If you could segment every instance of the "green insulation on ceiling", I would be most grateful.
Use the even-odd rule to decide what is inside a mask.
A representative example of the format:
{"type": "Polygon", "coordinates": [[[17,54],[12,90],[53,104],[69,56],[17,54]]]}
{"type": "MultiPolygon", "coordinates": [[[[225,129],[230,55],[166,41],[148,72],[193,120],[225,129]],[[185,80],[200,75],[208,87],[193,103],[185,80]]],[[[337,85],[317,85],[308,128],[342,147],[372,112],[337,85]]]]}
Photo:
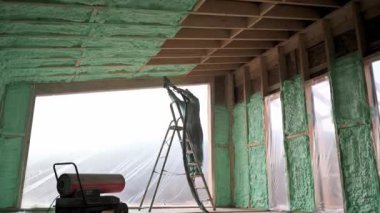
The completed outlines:
{"type": "Polygon", "coordinates": [[[8,86],[4,100],[4,106],[1,117],[2,116],[0,144],[0,154],[1,158],[0,165],[0,209],[3,208],[16,207],[17,202],[20,189],[21,173],[21,167],[22,151],[25,145],[25,135],[29,118],[28,114],[30,109],[30,104],[32,96],[32,89],[30,85],[23,84],[19,85],[8,86]]]}
{"type": "Polygon", "coordinates": [[[215,140],[214,138],[215,146],[215,162],[217,162],[215,165],[215,202],[216,206],[221,207],[226,207],[232,204],[231,194],[230,179],[230,159],[229,136],[229,132],[230,122],[228,109],[224,106],[214,105],[214,132],[215,140]]]}
{"type": "Polygon", "coordinates": [[[340,150],[340,155],[343,178],[343,188],[345,200],[345,208],[347,213],[368,212],[380,212],[380,195],[379,178],[376,167],[371,136],[371,127],[367,125],[354,126],[356,127],[343,128],[338,131],[340,150]]]}
{"type": "Polygon", "coordinates": [[[301,133],[307,131],[307,117],[305,99],[304,93],[303,82],[299,75],[292,79],[282,82],[281,89],[281,99],[283,107],[284,128],[284,132],[285,136],[290,135],[301,133]]]}
{"type": "Polygon", "coordinates": [[[249,167],[250,197],[250,201],[251,207],[259,209],[268,209],[268,198],[266,164],[266,154],[264,136],[264,124],[263,120],[264,116],[263,112],[264,110],[264,104],[263,97],[259,94],[252,95],[248,104],[247,103],[248,119],[248,133],[249,143],[254,146],[249,148],[248,152],[249,158],[249,167]]]}
{"type": "Polygon", "coordinates": [[[242,103],[234,105],[233,114],[234,119],[233,122],[233,128],[232,135],[234,147],[234,160],[235,158],[234,167],[234,203],[236,207],[245,208],[249,206],[249,174],[248,159],[247,144],[248,140],[247,135],[246,105],[242,103]]]}
{"type": "Polygon", "coordinates": [[[314,197],[314,187],[311,161],[310,154],[309,140],[308,136],[303,136],[301,137],[297,137],[290,139],[285,139],[285,148],[287,159],[287,167],[289,179],[289,187],[290,203],[290,207],[292,211],[307,211],[311,212],[315,210],[314,197]]]}
{"type": "Polygon", "coordinates": [[[336,123],[338,127],[345,126],[350,126],[358,124],[369,123],[370,121],[370,112],[367,100],[366,90],[364,76],[363,67],[359,53],[355,53],[333,60],[329,68],[331,82],[333,86],[332,89],[333,109],[336,123]]]}
{"type": "Polygon", "coordinates": [[[0,2],[0,63],[3,65],[0,72],[6,72],[11,81],[54,82],[84,81],[117,78],[142,78],[185,75],[196,65],[182,65],[145,66],[151,57],[157,54],[165,40],[174,36],[180,28],[179,23],[193,7],[197,0],[149,0],[145,1],[135,0],[113,0],[109,1],[97,0],[58,0],[50,1],[41,0],[29,2],[0,2]]]}

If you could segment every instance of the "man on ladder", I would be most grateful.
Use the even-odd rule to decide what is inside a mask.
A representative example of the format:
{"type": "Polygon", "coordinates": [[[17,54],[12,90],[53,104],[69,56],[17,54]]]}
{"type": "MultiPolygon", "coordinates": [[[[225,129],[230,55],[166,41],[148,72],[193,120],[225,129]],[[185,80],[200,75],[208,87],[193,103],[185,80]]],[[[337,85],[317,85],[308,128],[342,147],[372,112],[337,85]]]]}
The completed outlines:
{"type": "MultiPolygon", "coordinates": [[[[184,90],[177,87],[170,83],[169,79],[165,77],[164,80],[164,86],[167,90],[171,100],[179,104],[181,111],[182,115],[187,115],[186,124],[185,123],[186,129],[186,133],[189,141],[192,145],[194,153],[200,165],[203,165],[203,148],[202,150],[203,142],[203,133],[200,120],[200,106],[198,98],[192,94],[188,89],[184,90]],[[184,100],[181,100],[175,93],[180,94],[184,100]],[[187,107],[185,106],[187,102],[187,107]]],[[[191,176],[194,177],[200,173],[195,166],[190,167],[191,176]]],[[[194,157],[190,156],[188,159],[189,163],[194,163],[195,161],[194,157]]]]}
{"type": "Polygon", "coordinates": [[[211,194],[208,188],[201,166],[203,162],[203,152],[202,148],[203,142],[203,134],[200,121],[200,109],[199,100],[189,91],[178,88],[169,82],[168,78],[164,78],[164,88],[166,88],[173,102],[170,105],[173,120],[171,121],[167,130],[150,177],[141,201],[139,208],[141,210],[153,177],[156,173],[159,175],[148,212],[151,211],[153,204],[163,173],[167,172],[165,167],[171,146],[176,133],[181,143],[184,164],[186,177],[192,196],[201,210],[206,213],[208,212],[203,202],[209,202],[215,211],[215,206],[212,199],[211,194]],[[205,190],[207,198],[202,200],[199,195],[199,190],[205,190]],[[159,168],[158,163],[163,158],[163,162],[161,168],[159,168]],[[200,181],[196,181],[196,178],[200,178],[200,181]],[[176,93],[181,96],[179,98],[176,93]],[[179,113],[179,116],[175,115],[179,113]],[[165,150],[164,147],[168,147],[165,150]]]}

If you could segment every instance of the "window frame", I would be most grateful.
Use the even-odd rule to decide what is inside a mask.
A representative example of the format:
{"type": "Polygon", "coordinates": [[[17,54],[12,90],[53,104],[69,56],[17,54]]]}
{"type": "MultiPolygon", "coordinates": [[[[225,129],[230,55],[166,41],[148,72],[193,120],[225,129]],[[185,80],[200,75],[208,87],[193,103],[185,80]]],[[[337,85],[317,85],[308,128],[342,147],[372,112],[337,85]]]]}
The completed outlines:
{"type": "MultiPolygon", "coordinates": [[[[49,208],[33,208],[29,209],[21,208],[26,171],[27,163],[29,155],[29,149],[32,129],[35,101],[37,96],[43,96],[69,94],[83,93],[100,92],[124,90],[130,90],[152,88],[158,88],[162,87],[162,80],[157,78],[158,79],[109,79],[81,82],[55,83],[31,83],[33,90],[30,103],[26,130],[25,132],[24,145],[22,149],[22,155],[20,167],[20,173],[21,177],[19,185],[17,200],[15,207],[9,210],[21,211],[26,210],[46,211],[49,208]]],[[[204,131],[208,130],[208,148],[209,162],[207,166],[209,173],[207,177],[205,177],[208,182],[209,190],[214,203],[215,201],[215,152],[214,154],[215,145],[213,132],[214,126],[214,113],[213,106],[215,102],[215,85],[214,78],[209,76],[205,77],[188,77],[175,77],[171,78],[173,83],[185,86],[204,84],[208,87],[208,101],[207,105],[209,106],[207,110],[209,127],[204,129],[204,131]]],[[[166,208],[171,208],[171,206],[166,206],[166,208]]]]}
{"type": "Polygon", "coordinates": [[[380,113],[378,107],[380,100],[377,100],[376,93],[376,88],[374,83],[373,68],[372,64],[377,61],[380,61],[380,52],[379,52],[375,54],[367,57],[363,59],[364,70],[364,74],[366,86],[367,97],[370,108],[374,109],[373,111],[375,116],[371,116],[372,136],[373,149],[379,177],[380,177],[380,121],[380,113]]]}
{"type": "MultiPolygon", "coordinates": [[[[310,153],[312,166],[313,178],[314,179],[315,164],[314,159],[315,134],[315,124],[314,109],[314,105],[312,93],[312,86],[316,84],[320,83],[324,81],[328,81],[329,85],[330,85],[332,109],[333,109],[332,85],[328,73],[326,73],[304,82],[304,86],[306,103],[308,118],[308,130],[310,153]]],[[[337,154],[339,168],[340,178],[340,182],[342,191],[343,207],[344,212],[345,210],[345,204],[344,206],[345,199],[343,181],[343,175],[341,167],[341,162],[339,138],[336,127],[335,122],[333,122],[335,135],[335,142],[337,154]]],[[[318,206],[316,196],[314,196],[314,202],[317,213],[319,211],[325,211],[317,208],[318,206]]],[[[314,194],[316,195],[317,190],[317,186],[314,180],[314,194]]],[[[332,110],[333,120],[334,119],[334,115],[332,110]]]]}
{"type": "MultiPolygon", "coordinates": [[[[270,156],[269,147],[271,138],[270,109],[270,102],[275,99],[279,98],[281,103],[281,110],[283,109],[282,108],[281,91],[279,91],[266,96],[265,95],[264,104],[264,119],[265,131],[264,138],[265,136],[266,157],[266,168],[268,183],[268,204],[269,210],[282,211],[289,211],[290,209],[290,203],[289,182],[289,178],[287,173],[285,174],[286,178],[287,185],[286,187],[287,193],[288,209],[284,210],[279,210],[275,208],[272,208],[270,205],[271,192],[269,186],[271,182],[269,178],[270,176],[270,156]]],[[[285,153],[285,161],[286,172],[287,170],[287,159],[286,152],[284,149],[285,153]]],[[[284,137],[282,142],[285,150],[285,137],[284,137]]],[[[283,111],[281,111],[282,116],[282,123],[283,121],[283,111]]]]}

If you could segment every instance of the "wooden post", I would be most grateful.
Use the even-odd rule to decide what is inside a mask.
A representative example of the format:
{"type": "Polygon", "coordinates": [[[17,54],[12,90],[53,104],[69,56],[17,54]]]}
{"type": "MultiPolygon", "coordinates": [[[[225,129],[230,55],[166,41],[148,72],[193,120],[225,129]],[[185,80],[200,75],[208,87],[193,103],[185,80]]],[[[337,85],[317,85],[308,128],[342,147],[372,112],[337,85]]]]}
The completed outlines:
{"type": "Polygon", "coordinates": [[[262,56],[261,56],[258,58],[259,62],[259,67],[261,75],[260,76],[260,84],[261,82],[260,88],[261,94],[264,98],[268,93],[268,73],[266,69],[266,65],[264,60],[262,56]]]}
{"type": "Polygon", "coordinates": [[[234,90],[233,73],[232,75],[231,73],[226,75],[225,85],[226,85],[225,89],[226,99],[226,103],[229,114],[229,128],[228,137],[230,156],[230,180],[231,198],[233,202],[234,200],[234,187],[235,189],[234,180],[234,146],[232,137],[233,119],[234,96],[234,90]]]}

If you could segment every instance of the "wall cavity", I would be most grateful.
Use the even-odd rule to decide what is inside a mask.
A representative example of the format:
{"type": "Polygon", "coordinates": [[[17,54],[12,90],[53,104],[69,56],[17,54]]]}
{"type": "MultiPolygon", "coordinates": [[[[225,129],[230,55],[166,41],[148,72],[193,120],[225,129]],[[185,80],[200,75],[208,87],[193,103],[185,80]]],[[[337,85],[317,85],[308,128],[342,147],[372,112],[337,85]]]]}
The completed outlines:
{"type": "Polygon", "coordinates": [[[16,207],[21,185],[21,173],[22,163],[21,161],[23,152],[22,151],[25,145],[24,143],[27,129],[27,125],[29,118],[29,109],[32,96],[32,86],[23,84],[21,85],[14,85],[8,86],[6,92],[4,100],[4,109],[1,116],[0,148],[0,209],[5,208],[16,207]]]}
{"type": "Polygon", "coordinates": [[[268,209],[268,189],[266,167],[266,152],[264,138],[264,124],[263,120],[264,116],[264,106],[263,97],[259,94],[252,95],[248,104],[247,103],[248,119],[248,140],[249,146],[248,150],[249,160],[249,171],[250,193],[250,205],[252,208],[263,209],[268,209]]]}
{"type": "Polygon", "coordinates": [[[380,212],[380,198],[379,177],[377,171],[371,135],[371,129],[370,112],[366,97],[365,81],[363,74],[363,66],[361,62],[361,56],[357,53],[355,53],[333,60],[329,68],[332,86],[334,117],[336,126],[338,131],[340,158],[343,177],[343,187],[345,202],[345,209],[347,213],[366,212],[380,212]]]}
{"type": "Polygon", "coordinates": [[[236,207],[247,208],[249,205],[249,170],[248,163],[247,140],[247,131],[246,104],[241,103],[234,105],[233,115],[234,119],[233,124],[233,137],[235,161],[234,166],[234,203],[236,207]]]}
{"type": "Polygon", "coordinates": [[[287,157],[287,164],[289,180],[290,209],[293,211],[314,211],[315,206],[314,203],[314,188],[312,171],[310,154],[308,133],[306,105],[303,86],[303,82],[300,76],[297,76],[291,80],[287,80],[282,83],[281,96],[283,108],[283,112],[285,141],[285,150],[287,157]]]}
{"type": "Polygon", "coordinates": [[[229,206],[232,204],[230,182],[230,159],[229,132],[230,122],[228,109],[224,106],[220,106],[216,105],[214,108],[214,119],[215,155],[215,202],[216,206],[220,207],[225,206],[229,206]]]}

